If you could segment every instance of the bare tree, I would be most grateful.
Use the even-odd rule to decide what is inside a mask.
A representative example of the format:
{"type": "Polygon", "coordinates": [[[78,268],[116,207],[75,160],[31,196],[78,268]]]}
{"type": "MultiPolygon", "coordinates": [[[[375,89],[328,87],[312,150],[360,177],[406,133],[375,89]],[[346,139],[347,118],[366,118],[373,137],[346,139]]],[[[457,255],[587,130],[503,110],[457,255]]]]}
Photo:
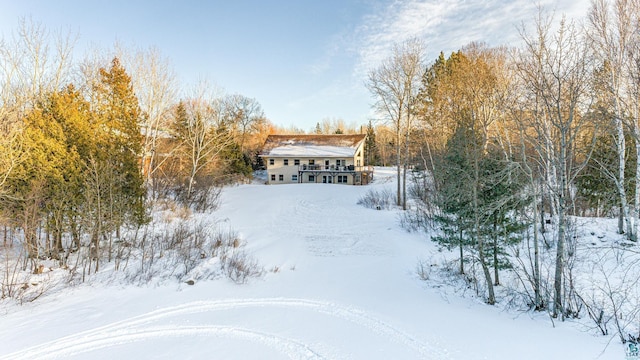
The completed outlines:
{"type": "Polygon", "coordinates": [[[15,200],[15,196],[8,191],[5,186],[17,165],[23,160],[24,156],[22,137],[21,133],[17,127],[0,131],[0,154],[3,154],[0,157],[0,200],[15,200]]]}
{"type": "Polygon", "coordinates": [[[180,102],[175,110],[174,133],[179,142],[177,149],[178,156],[188,161],[188,167],[186,200],[190,202],[192,198],[196,179],[208,166],[218,159],[218,154],[224,150],[232,140],[231,132],[225,126],[223,118],[223,102],[220,97],[209,96],[205,86],[196,96],[188,100],[180,102]]]}
{"type": "Polygon", "coordinates": [[[144,114],[143,121],[140,125],[144,134],[142,169],[147,186],[153,182],[154,176],[158,169],[160,164],[158,160],[158,138],[167,134],[170,111],[176,96],[176,79],[167,58],[163,58],[157,48],[151,48],[145,51],[137,51],[131,56],[125,57],[125,65],[127,65],[132,76],[132,83],[144,114]]]}
{"type": "Polygon", "coordinates": [[[227,97],[225,100],[226,115],[231,126],[235,132],[239,133],[240,138],[238,142],[241,150],[244,154],[245,148],[246,137],[251,130],[256,130],[261,122],[265,121],[264,113],[259,102],[255,99],[238,94],[234,94],[227,97]]]}
{"type": "Polygon", "coordinates": [[[563,300],[563,273],[565,262],[565,244],[567,233],[567,210],[571,184],[588,159],[590,150],[586,148],[584,153],[579,153],[578,141],[589,124],[583,115],[589,108],[587,93],[591,71],[587,47],[580,32],[575,25],[564,18],[560,21],[558,30],[551,36],[550,31],[553,21],[552,17],[545,17],[540,10],[534,34],[529,34],[523,30],[521,35],[525,43],[518,66],[519,74],[529,92],[540,102],[540,112],[533,117],[533,129],[538,135],[537,150],[546,166],[547,178],[547,186],[556,209],[557,219],[556,258],[555,264],[553,316],[564,315],[563,300]]]}
{"type": "MultiPolygon", "coordinates": [[[[638,115],[639,108],[633,74],[639,73],[636,64],[638,56],[634,51],[640,40],[637,30],[637,25],[640,20],[640,2],[633,0],[593,0],[589,15],[589,27],[587,33],[601,67],[603,85],[599,87],[604,91],[605,103],[613,117],[613,130],[611,134],[615,142],[615,148],[618,160],[617,173],[604,172],[614,181],[619,196],[620,206],[622,211],[621,215],[625,224],[627,238],[636,242],[638,227],[638,211],[639,201],[629,204],[625,183],[626,152],[625,129],[626,125],[631,129],[636,142],[640,141],[640,131],[638,115]]],[[[625,233],[624,226],[620,224],[619,233],[625,233]]],[[[636,180],[640,179],[637,175],[636,180]]]]}
{"type": "Polygon", "coordinates": [[[0,39],[0,151],[3,155],[0,161],[0,197],[9,195],[3,187],[21,156],[21,118],[25,113],[43,93],[59,89],[68,79],[71,67],[71,55],[75,39],[71,34],[60,31],[52,37],[47,29],[41,24],[26,18],[22,18],[16,31],[8,38],[0,39]]]}
{"type": "Polygon", "coordinates": [[[59,89],[69,78],[71,68],[72,53],[76,38],[69,33],[59,32],[52,37],[49,32],[42,24],[35,22],[30,19],[22,18],[18,28],[11,38],[0,41],[0,106],[7,108],[13,107],[23,113],[27,107],[33,106],[34,102],[42,93],[59,89]]]}
{"type": "Polygon", "coordinates": [[[417,39],[412,39],[394,46],[392,55],[383,61],[381,65],[369,73],[367,86],[376,101],[374,107],[378,114],[391,124],[395,134],[395,138],[397,177],[397,205],[406,210],[406,177],[409,153],[409,139],[414,123],[415,113],[413,109],[420,85],[420,79],[424,70],[424,43],[417,39]],[[404,167],[404,174],[401,179],[401,174],[404,167]],[[404,157],[402,154],[404,144],[404,157]]]}

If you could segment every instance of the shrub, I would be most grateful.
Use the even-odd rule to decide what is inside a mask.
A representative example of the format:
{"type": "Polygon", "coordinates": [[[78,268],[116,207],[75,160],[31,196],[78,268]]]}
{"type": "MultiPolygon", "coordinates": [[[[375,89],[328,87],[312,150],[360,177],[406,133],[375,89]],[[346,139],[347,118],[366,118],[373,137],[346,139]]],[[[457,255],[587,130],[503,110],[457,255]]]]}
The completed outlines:
{"type": "Polygon", "coordinates": [[[235,251],[228,257],[222,258],[222,266],[228,278],[229,278],[236,283],[243,284],[251,277],[260,277],[263,273],[263,269],[261,268],[256,260],[248,256],[244,251],[240,250],[241,251],[235,251]]]}
{"type": "Polygon", "coordinates": [[[389,210],[394,203],[394,194],[390,190],[385,188],[384,190],[378,191],[374,189],[369,189],[367,193],[362,197],[358,200],[357,204],[372,209],[380,210],[384,209],[389,210]]]}

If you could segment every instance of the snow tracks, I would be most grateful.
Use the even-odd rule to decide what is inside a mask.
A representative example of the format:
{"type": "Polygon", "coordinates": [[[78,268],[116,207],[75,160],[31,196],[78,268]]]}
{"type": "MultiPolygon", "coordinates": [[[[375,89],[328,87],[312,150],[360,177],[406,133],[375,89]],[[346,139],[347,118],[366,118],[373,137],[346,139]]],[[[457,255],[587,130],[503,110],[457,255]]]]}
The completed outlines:
{"type": "MultiPolygon", "coordinates": [[[[229,339],[251,343],[269,348],[282,357],[292,359],[360,359],[362,354],[352,353],[353,349],[346,353],[334,344],[327,344],[320,338],[305,339],[304,332],[311,329],[299,329],[299,336],[260,329],[249,328],[238,325],[228,325],[212,324],[210,318],[223,317],[231,311],[258,310],[257,314],[291,313],[296,311],[296,316],[305,327],[314,327],[316,317],[329,317],[331,321],[350,324],[360,328],[357,333],[362,333],[362,327],[371,335],[403,351],[402,359],[408,355],[416,359],[449,359],[447,352],[436,348],[437,344],[428,344],[392,325],[383,321],[363,310],[330,302],[313,300],[282,298],[203,301],[197,301],[159,309],[104,326],[64,337],[3,356],[0,359],[44,359],[78,357],[87,353],[124,344],[134,343],[152,339],[184,337],[202,337],[218,339],[229,339]],[[194,315],[207,320],[200,324],[191,324],[186,318],[194,315]]],[[[380,342],[368,345],[380,347],[380,342]]],[[[360,336],[354,334],[354,342],[360,336]]]]}

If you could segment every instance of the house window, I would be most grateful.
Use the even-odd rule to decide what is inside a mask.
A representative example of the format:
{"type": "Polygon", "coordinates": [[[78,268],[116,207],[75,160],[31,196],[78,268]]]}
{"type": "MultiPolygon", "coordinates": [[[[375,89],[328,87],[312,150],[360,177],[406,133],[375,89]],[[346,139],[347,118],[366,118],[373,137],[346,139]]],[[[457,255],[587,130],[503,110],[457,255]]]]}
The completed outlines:
{"type": "Polygon", "coordinates": [[[279,181],[284,181],[284,176],[285,175],[281,174],[279,176],[279,181]]]}
{"type": "Polygon", "coordinates": [[[276,178],[275,174],[272,174],[271,177],[271,181],[275,181],[276,179],[276,178]]]}
{"type": "Polygon", "coordinates": [[[299,166],[300,164],[300,160],[298,159],[294,159],[294,164],[295,166],[299,166]]]}
{"type": "Polygon", "coordinates": [[[337,182],[340,183],[346,183],[348,182],[347,177],[346,175],[339,175],[337,178],[337,182]]]}
{"type": "Polygon", "coordinates": [[[284,166],[288,166],[289,164],[289,160],[288,159],[284,159],[283,162],[284,162],[284,166]]]}
{"type": "Polygon", "coordinates": [[[310,159],[308,163],[310,165],[315,165],[315,160],[314,159],[310,159]]]}
{"type": "Polygon", "coordinates": [[[315,176],[313,175],[309,175],[308,180],[309,178],[309,182],[315,182],[315,176]]]}
{"type": "Polygon", "coordinates": [[[343,159],[340,159],[336,160],[336,165],[339,166],[344,166],[345,164],[345,160],[343,159]]]}
{"type": "Polygon", "coordinates": [[[298,175],[295,174],[291,176],[291,180],[297,182],[298,180],[298,175]]]}
{"type": "Polygon", "coordinates": [[[274,159],[272,158],[270,159],[269,160],[269,165],[274,165],[275,163],[274,159]]]}

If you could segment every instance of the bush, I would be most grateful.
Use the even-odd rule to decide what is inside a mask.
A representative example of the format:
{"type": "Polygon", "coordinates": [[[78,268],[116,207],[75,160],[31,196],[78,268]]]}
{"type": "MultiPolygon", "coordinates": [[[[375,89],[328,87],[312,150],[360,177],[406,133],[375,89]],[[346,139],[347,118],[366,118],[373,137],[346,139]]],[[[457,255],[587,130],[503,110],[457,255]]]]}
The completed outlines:
{"type": "Polygon", "coordinates": [[[378,191],[374,189],[369,189],[367,193],[362,197],[358,200],[357,204],[371,209],[380,210],[384,209],[387,210],[391,208],[394,203],[394,194],[390,190],[385,188],[384,190],[378,191]]]}
{"type": "Polygon", "coordinates": [[[233,251],[231,255],[222,259],[222,267],[229,279],[239,284],[244,284],[250,277],[258,277],[263,274],[263,270],[255,259],[249,257],[244,251],[240,250],[241,251],[233,251]]]}
{"type": "Polygon", "coordinates": [[[133,242],[138,245],[133,248],[130,254],[133,261],[126,261],[121,269],[128,282],[143,284],[152,282],[159,283],[171,279],[176,279],[182,282],[188,279],[193,281],[218,278],[224,276],[239,284],[246,283],[248,279],[262,274],[262,269],[256,260],[250,258],[243,250],[246,242],[242,240],[237,232],[221,224],[212,223],[204,219],[198,220],[191,219],[185,220],[178,220],[160,224],[154,224],[144,232],[143,238],[133,242]],[[154,230],[153,225],[157,227],[158,231],[154,230]]]}

